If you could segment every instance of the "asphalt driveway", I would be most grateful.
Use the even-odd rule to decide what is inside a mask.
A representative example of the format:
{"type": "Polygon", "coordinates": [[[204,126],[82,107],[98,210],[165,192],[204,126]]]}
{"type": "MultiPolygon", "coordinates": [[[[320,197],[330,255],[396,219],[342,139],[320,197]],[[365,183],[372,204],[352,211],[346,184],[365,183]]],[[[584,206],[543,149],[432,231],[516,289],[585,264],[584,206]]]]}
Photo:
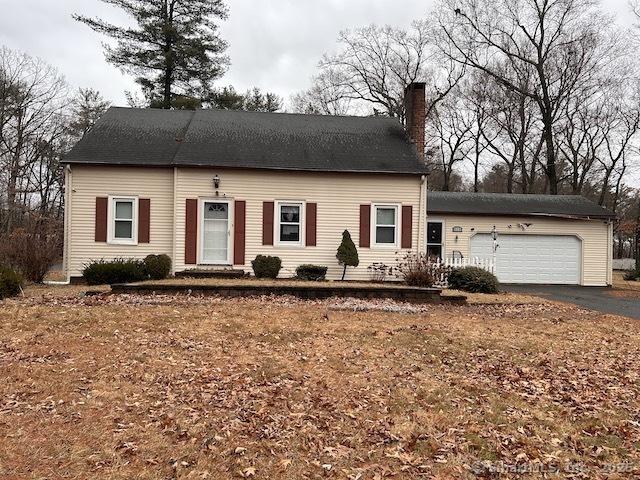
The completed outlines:
{"type": "Polygon", "coordinates": [[[561,302],[572,303],[585,308],[606,313],[640,319],[640,292],[615,288],[553,285],[502,285],[503,289],[510,292],[534,295],[561,302]]]}

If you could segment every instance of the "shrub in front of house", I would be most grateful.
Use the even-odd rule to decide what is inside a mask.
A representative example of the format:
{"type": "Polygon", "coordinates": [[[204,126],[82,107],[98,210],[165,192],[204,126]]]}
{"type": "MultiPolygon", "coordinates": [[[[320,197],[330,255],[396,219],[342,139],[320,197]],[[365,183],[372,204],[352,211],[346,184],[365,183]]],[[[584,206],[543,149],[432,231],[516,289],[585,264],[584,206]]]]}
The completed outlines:
{"type": "Polygon", "coordinates": [[[113,260],[97,260],[87,264],[83,270],[83,277],[89,285],[96,285],[126,283],[141,281],[145,280],[147,276],[145,269],[145,265],[143,261],[131,259],[115,259],[113,260]]]}
{"type": "Polygon", "coordinates": [[[449,275],[448,282],[450,288],[472,293],[487,293],[489,294],[498,293],[499,289],[499,282],[495,275],[483,269],[476,267],[463,267],[452,271],[449,275]]]}
{"type": "Polygon", "coordinates": [[[22,276],[14,270],[8,267],[0,266],[0,299],[3,299],[16,296],[20,294],[23,281],[22,276]]]}
{"type": "Polygon", "coordinates": [[[444,283],[446,279],[444,268],[439,264],[431,262],[428,255],[421,253],[408,253],[398,260],[396,270],[397,274],[407,285],[424,288],[431,288],[437,283],[444,283]]]}
{"type": "Polygon", "coordinates": [[[341,243],[338,247],[336,257],[339,263],[343,268],[342,280],[346,279],[345,278],[347,266],[358,267],[359,263],[359,256],[355,245],[348,230],[344,230],[341,243]]]}
{"type": "Polygon", "coordinates": [[[310,281],[320,281],[325,280],[328,268],[329,267],[314,265],[307,264],[305,265],[301,265],[296,268],[296,275],[298,279],[310,281]]]}
{"type": "Polygon", "coordinates": [[[170,257],[164,253],[160,255],[148,255],[144,260],[144,266],[146,275],[153,280],[161,280],[167,278],[171,271],[172,262],[170,257]]]}
{"type": "Polygon", "coordinates": [[[623,279],[626,281],[640,281],[640,270],[631,270],[624,273],[623,279]]]}
{"type": "Polygon", "coordinates": [[[282,264],[280,257],[259,255],[252,261],[252,267],[256,278],[269,278],[274,279],[278,277],[282,264]]]}

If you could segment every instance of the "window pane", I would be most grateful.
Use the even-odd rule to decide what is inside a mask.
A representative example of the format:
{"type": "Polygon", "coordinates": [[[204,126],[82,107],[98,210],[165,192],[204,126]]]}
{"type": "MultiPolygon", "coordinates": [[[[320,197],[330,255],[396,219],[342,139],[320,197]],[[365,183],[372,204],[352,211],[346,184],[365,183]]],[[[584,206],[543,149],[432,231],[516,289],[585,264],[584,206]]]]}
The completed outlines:
{"type": "Polygon", "coordinates": [[[427,229],[427,243],[442,244],[442,223],[430,222],[429,221],[427,229]]]}
{"type": "Polygon", "coordinates": [[[115,217],[118,219],[133,219],[133,205],[131,201],[115,201],[115,217]]]}
{"type": "Polygon", "coordinates": [[[395,218],[395,208],[377,208],[377,225],[396,225],[395,218]]]}
{"type": "Polygon", "coordinates": [[[204,206],[204,218],[207,220],[215,220],[213,219],[228,220],[228,204],[224,203],[210,203],[206,202],[204,206]]]}
{"type": "Polygon", "coordinates": [[[122,239],[132,239],[132,221],[115,221],[115,229],[114,234],[115,238],[122,239]]]}
{"type": "Polygon", "coordinates": [[[428,245],[427,250],[427,254],[429,258],[442,258],[442,246],[440,245],[428,245]]]}
{"type": "Polygon", "coordinates": [[[376,243],[381,244],[395,244],[395,227],[376,227],[376,243]]]}
{"type": "Polygon", "coordinates": [[[287,242],[299,242],[300,238],[299,229],[300,229],[299,225],[280,225],[280,241],[287,242]]]}
{"type": "Polygon", "coordinates": [[[281,222],[288,222],[299,223],[300,219],[300,207],[296,206],[282,205],[281,208],[281,222]]]}

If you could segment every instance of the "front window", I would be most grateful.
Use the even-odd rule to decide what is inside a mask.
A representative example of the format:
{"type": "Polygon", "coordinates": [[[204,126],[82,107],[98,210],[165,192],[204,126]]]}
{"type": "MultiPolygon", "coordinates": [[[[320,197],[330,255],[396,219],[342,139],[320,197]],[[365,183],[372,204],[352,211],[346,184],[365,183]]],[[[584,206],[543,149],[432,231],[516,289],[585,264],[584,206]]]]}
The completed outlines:
{"type": "Polygon", "coordinates": [[[374,211],[374,218],[375,222],[374,226],[375,244],[383,246],[397,246],[398,206],[375,206],[374,211]]]}
{"type": "Polygon", "coordinates": [[[278,204],[278,225],[277,238],[279,244],[290,245],[301,245],[302,233],[302,203],[296,203],[282,202],[278,204]]]}
{"type": "Polygon", "coordinates": [[[136,226],[137,202],[135,198],[111,198],[111,208],[110,235],[112,243],[136,243],[136,226]]]}

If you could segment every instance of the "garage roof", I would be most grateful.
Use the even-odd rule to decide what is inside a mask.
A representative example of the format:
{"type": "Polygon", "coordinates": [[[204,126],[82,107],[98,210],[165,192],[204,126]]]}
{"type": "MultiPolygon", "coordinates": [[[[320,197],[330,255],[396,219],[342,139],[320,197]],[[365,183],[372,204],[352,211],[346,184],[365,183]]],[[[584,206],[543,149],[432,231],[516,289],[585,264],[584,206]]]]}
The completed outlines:
{"type": "Polygon", "coordinates": [[[426,174],[426,166],[420,160],[402,125],[395,119],[380,117],[354,117],[212,110],[185,111],[123,108],[114,107],[109,109],[88,133],[64,159],[65,163],[77,164],[161,166],[194,166],[340,172],[360,172],[406,174],[426,174]]]}
{"type": "Polygon", "coordinates": [[[610,219],[615,217],[614,213],[581,196],[569,195],[500,194],[488,193],[454,192],[429,192],[427,199],[427,209],[429,214],[465,214],[498,215],[547,216],[578,218],[610,219]]]}

